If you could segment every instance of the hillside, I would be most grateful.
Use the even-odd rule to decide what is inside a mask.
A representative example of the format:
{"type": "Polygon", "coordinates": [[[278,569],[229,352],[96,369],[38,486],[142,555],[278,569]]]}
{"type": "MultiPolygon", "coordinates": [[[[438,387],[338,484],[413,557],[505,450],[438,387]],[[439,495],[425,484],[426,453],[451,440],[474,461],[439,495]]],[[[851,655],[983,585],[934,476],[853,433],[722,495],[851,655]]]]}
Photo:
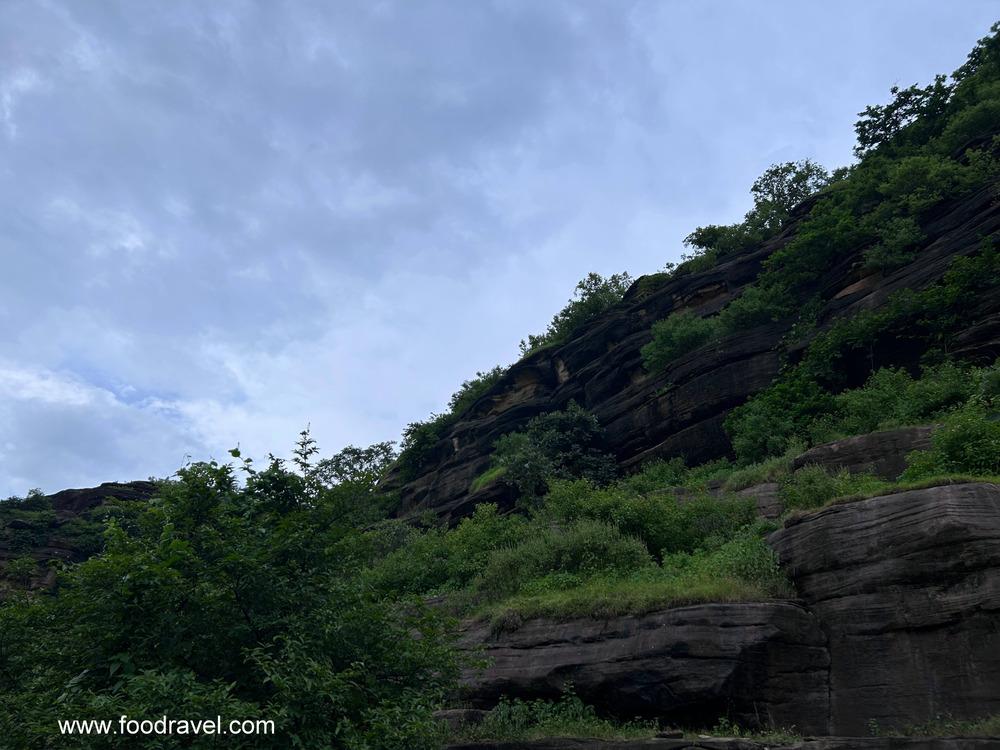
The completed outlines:
{"type": "MultiPolygon", "coordinates": [[[[766,748],[988,748],[1000,744],[1000,26],[951,77],[893,92],[892,101],[861,113],[855,165],[829,172],[808,160],[773,166],[753,185],[754,207],[738,225],[697,227],[686,242],[692,253],[681,265],[639,278],[588,276],[545,333],[527,338],[521,360],[467,380],[444,413],[407,427],[399,454],[388,442],[323,457],[306,430],[288,462],[272,457],[262,467],[233,449],[234,463],[194,462],[167,479],[11,499],[0,505],[0,747],[49,748],[53,704],[80,717],[214,715],[272,719],[278,732],[246,739],[239,747],[442,748],[766,748]]],[[[128,747],[120,736],[82,747],[128,747]]]]}

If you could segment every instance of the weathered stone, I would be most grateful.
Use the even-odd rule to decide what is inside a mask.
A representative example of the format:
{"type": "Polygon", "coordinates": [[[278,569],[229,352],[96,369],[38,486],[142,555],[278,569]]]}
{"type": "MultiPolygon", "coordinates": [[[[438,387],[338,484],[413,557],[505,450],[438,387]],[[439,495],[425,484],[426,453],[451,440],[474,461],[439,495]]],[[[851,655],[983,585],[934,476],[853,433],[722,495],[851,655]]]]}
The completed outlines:
{"type": "Polygon", "coordinates": [[[435,711],[432,716],[437,720],[444,722],[452,732],[458,732],[465,728],[481,724],[488,712],[484,710],[476,709],[458,708],[456,709],[446,709],[435,711]]]}
{"type": "Polygon", "coordinates": [[[816,446],[796,457],[792,464],[793,471],[814,464],[832,470],[844,469],[852,473],[871,473],[888,480],[895,480],[907,468],[906,455],[912,451],[929,449],[933,425],[906,427],[838,440],[816,446]]]}
{"type": "MultiPolygon", "coordinates": [[[[522,428],[535,415],[563,408],[573,399],[595,414],[606,430],[610,447],[623,469],[632,470],[651,458],[679,456],[694,464],[727,455],[731,449],[723,424],[731,411],[774,381],[785,355],[794,361],[811,339],[789,342],[792,319],[769,323],[705,345],[676,359],[664,372],[648,373],[642,365],[641,348],[650,341],[652,323],[680,309],[703,315],[713,315],[755,279],[767,257],[796,235],[795,218],[781,234],[752,252],[740,254],[708,270],[667,279],[642,278],[629,290],[622,303],[585,326],[562,345],[539,351],[514,364],[505,375],[462,414],[435,447],[425,471],[410,481],[391,473],[382,486],[399,491],[402,516],[413,515],[429,509],[451,522],[471,512],[479,498],[470,493],[471,482],[488,467],[493,446],[499,436],[522,428]]],[[[817,331],[823,331],[843,317],[882,306],[900,289],[923,289],[939,280],[956,257],[978,251],[982,238],[1000,230],[1000,205],[986,189],[974,195],[939,207],[922,228],[928,240],[915,262],[886,275],[864,275],[859,269],[864,246],[843,254],[837,265],[823,273],[814,291],[827,300],[818,317],[817,331]]],[[[953,352],[970,361],[991,362],[1000,352],[1000,287],[984,292],[963,317],[963,328],[955,332],[953,352]]],[[[860,386],[878,366],[916,366],[927,346],[896,331],[865,351],[847,352],[837,365],[846,386],[860,386]]],[[[898,459],[888,455],[869,461],[877,472],[887,475],[903,471],[898,459]]],[[[506,508],[514,502],[511,493],[488,496],[506,508]]],[[[795,215],[804,216],[808,202],[795,215]]]]}
{"type": "Polygon", "coordinates": [[[828,713],[828,659],[824,636],[813,617],[801,607],[786,601],[730,604],[708,604],[680,607],[636,617],[620,617],[607,620],[581,619],[563,622],[532,620],[513,631],[494,635],[487,624],[470,624],[461,642],[466,650],[482,646],[492,664],[483,671],[467,670],[463,677],[463,698],[476,707],[491,708],[502,695],[523,698],[558,698],[569,682],[581,699],[621,718],[654,717],[686,725],[711,725],[726,714],[749,726],[796,726],[805,732],[824,732],[828,713]]]}
{"type": "Polygon", "coordinates": [[[885,727],[918,723],[939,715],[972,718],[1000,712],[1000,487],[985,482],[932,487],[830,507],[792,522],[768,537],[804,601],[827,633],[830,655],[831,733],[864,733],[869,719],[885,727]]]}
{"type": "Polygon", "coordinates": [[[784,511],[784,506],[779,494],[780,486],[777,482],[768,482],[749,487],[735,493],[740,496],[749,497],[754,500],[758,514],[767,519],[774,519],[780,517],[784,511]]]}

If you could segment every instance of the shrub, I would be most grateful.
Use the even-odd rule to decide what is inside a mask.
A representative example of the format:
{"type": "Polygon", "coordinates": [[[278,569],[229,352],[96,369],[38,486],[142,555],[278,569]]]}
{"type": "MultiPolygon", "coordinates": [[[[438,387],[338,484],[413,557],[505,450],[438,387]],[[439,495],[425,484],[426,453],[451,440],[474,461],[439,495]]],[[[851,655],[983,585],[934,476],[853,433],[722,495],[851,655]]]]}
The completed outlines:
{"type": "Polygon", "coordinates": [[[597,717],[593,707],[586,705],[569,688],[558,701],[509,699],[503,695],[498,705],[489,712],[480,724],[467,727],[460,733],[463,740],[528,740],[552,737],[582,737],[607,739],[651,737],[656,733],[656,722],[638,722],[617,723],[597,717]]]}
{"type": "Polygon", "coordinates": [[[706,545],[709,539],[727,538],[756,517],[755,506],[751,500],[744,498],[730,498],[698,497],[678,502],[674,495],[666,493],[638,495],[621,488],[599,489],[585,481],[554,483],[539,512],[540,517],[559,523],[570,523],[582,518],[591,519],[614,525],[624,533],[642,541],[650,552],[658,557],[678,552],[691,552],[706,545]]]}
{"type": "Polygon", "coordinates": [[[577,284],[572,298],[560,312],[555,315],[543,334],[529,335],[527,339],[520,342],[520,355],[525,356],[543,347],[564,342],[584,325],[620,302],[632,282],[632,278],[626,273],[614,274],[606,278],[596,273],[590,273],[577,284]]]}
{"type": "Polygon", "coordinates": [[[688,310],[672,313],[669,317],[652,324],[652,340],[642,348],[641,352],[644,365],[648,371],[653,372],[663,370],[680,356],[697,348],[712,338],[718,329],[718,325],[715,319],[701,317],[688,310]]]}
{"type": "Polygon", "coordinates": [[[617,468],[613,456],[604,451],[604,432],[596,418],[573,401],[565,410],[544,414],[532,419],[522,432],[509,433],[497,441],[493,458],[494,466],[503,470],[503,480],[517,489],[524,498],[531,498],[543,495],[551,479],[585,478],[599,484],[606,484],[616,476],[617,468]]]}
{"type": "Polygon", "coordinates": [[[888,483],[868,474],[851,474],[844,470],[832,473],[817,464],[801,468],[782,481],[779,491],[779,497],[787,510],[808,510],[821,507],[837,498],[874,492],[885,487],[888,483]]]}
{"type": "Polygon", "coordinates": [[[474,378],[464,381],[457,391],[449,398],[448,413],[456,417],[464,413],[506,373],[508,368],[499,365],[484,372],[477,372],[474,378]]]}
{"type": "Polygon", "coordinates": [[[517,593],[530,581],[555,573],[576,574],[584,578],[598,574],[612,572],[623,573],[653,564],[652,559],[642,542],[621,532],[615,526],[591,520],[581,520],[563,527],[536,528],[533,534],[516,546],[494,552],[475,587],[489,600],[495,601],[517,593]]]}
{"type": "Polygon", "coordinates": [[[905,265],[915,257],[915,248],[925,237],[916,221],[911,217],[896,217],[877,229],[881,241],[864,252],[864,268],[886,272],[905,265]]]}
{"type": "Polygon", "coordinates": [[[751,526],[747,526],[707,556],[704,565],[705,569],[712,575],[720,578],[731,577],[759,587],[763,590],[773,592],[787,585],[787,580],[781,571],[777,555],[755,529],[751,526]]]}
{"type": "Polygon", "coordinates": [[[988,416],[974,407],[967,407],[949,416],[941,427],[932,434],[932,450],[912,452],[908,457],[909,466],[901,477],[906,480],[915,480],[942,474],[962,473],[987,476],[1000,474],[1000,421],[994,416],[988,416]]]}
{"type": "Polygon", "coordinates": [[[434,528],[421,531],[411,529],[403,543],[372,564],[364,573],[365,581],[376,590],[386,595],[423,595],[445,591],[456,591],[467,585],[486,568],[493,552],[516,545],[524,538],[527,522],[523,517],[514,515],[500,515],[494,504],[481,504],[476,509],[472,517],[463,519],[451,532],[434,528]]]}

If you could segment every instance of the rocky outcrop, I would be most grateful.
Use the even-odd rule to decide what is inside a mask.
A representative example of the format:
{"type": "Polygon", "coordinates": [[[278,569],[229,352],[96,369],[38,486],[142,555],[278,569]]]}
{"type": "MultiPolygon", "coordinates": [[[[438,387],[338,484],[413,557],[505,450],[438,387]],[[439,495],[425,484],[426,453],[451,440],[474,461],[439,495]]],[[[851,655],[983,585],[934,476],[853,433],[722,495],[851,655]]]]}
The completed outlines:
{"type": "Polygon", "coordinates": [[[132,501],[137,500],[144,501],[156,494],[157,485],[150,481],[134,481],[125,483],[112,482],[104,483],[95,488],[72,489],[63,490],[48,496],[52,509],[58,514],[74,514],[78,515],[95,508],[110,500],[132,501]]]}
{"type": "Polygon", "coordinates": [[[965,719],[1000,712],[1000,487],[982,482],[928,488],[834,506],[792,521],[768,538],[805,603],[825,632],[830,656],[830,730],[834,733],[864,733],[869,719],[884,727],[919,723],[943,714],[965,719]]]}
{"type": "MultiPolygon", "coordinates": [[[[723,424],[728,413],[771,383],[785,358],[795,361],[810,339],[790,341],[792,319],[770,323],[701,347],[677,359],[665,372],[646,373],[639,350],[649,341],[651,324],[682,308],[703,315],[715,314],[755,279],[767,257],[795,235],[798,219],[811,206],[804,204],[782,234],[752,252],[739,255],[706,271],[673,277],[644,277],[629,290],[622,304],[598,318],[564,344],[540,350],[519,361],[442,436],[422,473],[408,482],[398,472],[390,475],[382,486],[399,492],[402,516],[431,510],[450,521],[467,514],[483,499],[510,506],[513,496],[499,488],[488,488],[472,496],[469,485],[488,467],[494,441],[541,413],[563,408],[572,399],[594,413],[606,430],[608,442],[621,466],[627,470],[650,458],[680,456],[692,464],[724,456],[731,450],[723,424]]],[[[1000,207],[988,189],[938,210],[924,228],[928,243],[914,262],[888,275],[862,275],[859,259],[864,248],[846,256],[818,282],[816,292],[827,300],[817,319],[820,332],[840,318],[883,305],[896,290],[925,288],[941,278],[955,257],[977,251],[983,237],[1000,230],[1000,207]]],[[[956,332],[952,351],[970,360],[991,361],[1000,353],[1000,284],[995,291],[984,293],[956,332]]],[[[850,385],[860,385],[875,367],[916,365],[926,346],[919,341],[896,335],[873,349],[843,358],[838,365],[850,385]]],[[[899,466],[885,461],[876,468],[889,474],[899,466]]]]}
{"type": "Polygon", "coordinates": [[[483,648],[483,655],[492,663],[482,671],[467,670],[462,679],[465,700],[477,707],[493,707],[502,695],[524,698],[558,698],[569,682],[581,699],[621,718],[650,717],[692,725],[713,725],[722,716],[729,716],[746,726],[792,726],[808,732],[824,732],[828,713],[828,658],[824,636],[815,619],[801,607],[786,601],[730,604],[706,604],[675,608],[636,617],[564,622],[533,620],[513,631],[493,635],[487,623],[468,628],[461,644],[467,649],[483,648]]]}
{"type": "Polygon", "coordinates": [[[833,471],[843,469],[853,473],[870,473],[888,480],[895,480],[907,468],[906,455],[912,451],[929,449],[934,425],[924,425],[877,432],[835,441],[816,446],[801,454],[793,460],[792,469],[796,470],[808,465],[819,465],[833,471]]]}
{"type": "Polygon", "coordinates": [[[111,500],[128,501],[146,501],[157,493],[157,484],[147,481],[136,481],[125,483],[105,483],[93,488],[63,490],[52,495],[36,497],[23,502],[0,503],[0,590],[4,587],[6,566],[12,559],[31,557],[39,564],[27,584],[33,587],[45,587],[54,583],[54,572],[45,565],[48,561],[81,562],[100,548],[103,525],[95,516],[100,507],[111,500]]]}

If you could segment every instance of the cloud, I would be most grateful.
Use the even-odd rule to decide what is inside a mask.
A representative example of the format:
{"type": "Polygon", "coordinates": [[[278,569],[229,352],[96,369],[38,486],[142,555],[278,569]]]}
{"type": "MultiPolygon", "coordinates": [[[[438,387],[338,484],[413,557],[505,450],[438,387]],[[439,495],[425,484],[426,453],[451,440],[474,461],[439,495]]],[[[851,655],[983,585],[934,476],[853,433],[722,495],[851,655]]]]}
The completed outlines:
{"type": "Polygon", "coordinates": [[[647,273],[678,257],[681,239],[696,225],[736,220],[748,207],[747,185],[772,161],[810,156],[832,166],[849,160],[854,112],[883,97],[891,83],[919,81],[955,67],[993,19],[992,3],[848,3],[848,10],[798,4],[617,2],[356,2],[47,2],[0,5],[0,259],[0,352],[0,495],[170,473],[186,459],[221,456],[238,441],[256,457],[287,451],[307,423],[326,450],[396,437],[404,425],[443,407],[452,391],[472,373],[515,358],[517,341],[542,329],[587,271],[647,273]]]}

